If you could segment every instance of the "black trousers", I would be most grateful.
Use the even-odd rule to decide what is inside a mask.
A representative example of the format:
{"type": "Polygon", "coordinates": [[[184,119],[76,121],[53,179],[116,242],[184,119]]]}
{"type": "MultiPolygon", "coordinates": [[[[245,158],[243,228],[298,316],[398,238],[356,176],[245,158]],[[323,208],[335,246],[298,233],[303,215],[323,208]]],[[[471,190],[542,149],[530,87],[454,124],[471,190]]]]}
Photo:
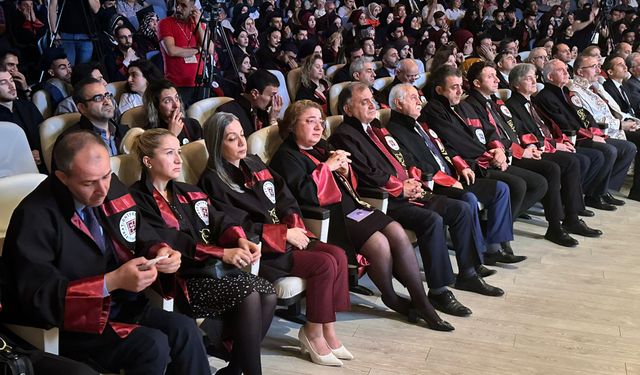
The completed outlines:
{"type": "Polygon", "coordinates": [[[514,220],[537,202],[541,200],[546,193],[548,188],[546,179],[542,176],[529,170],[512,165],[510,165],[505,172],[492,169],[487,170],[486,177],[502,181],[509,185],[512,211],[512,216],[514,220]]]}
{"type": "Polygon", "coordinates": [[[148,307],[139,322],[140,326],[123,339],[118,336],[108,325],[101,335],[64,332],[61,336],[61,354],[80,361],[91,364],[111,372],[118,372],[123,368],[128,375],[135,374],[166,374],[173,374],[177,375],[186,374],[202,375],[211,373],[203,343],[202,335],[198,329],[193,319],[178,313],[169,312],[156,308],[148,307]]]}
{"type": "Polygon", "coordinates": [[[599,180],[608,178],[606,170],[604,154],[600,151],[592,148],[582,147],[576,147],[576,152],[573,154],[578,158],[580,163],[581,181],[583,192],[586,196],[600,196],[606,192],[606,183],[598,183],[599,180]]]}
{"type": "MultiPolygon", "coordinates": [[[[455,250],[458,269],[466,269],[474,267],[480,263],[482,249],[476,246],[477,240],[482,241],[482,234],[476,232],[472,218],[471,207],[468,203],[438,195],[433,195],[430,199],[420,202],[423,206],[415,205],[399,199],[391,198],[387,214],[407,229],[413,230],[416,234],[428,284],[430,288],[439,288],[453,283],[454,277],[448,254],[444,229],[444,225],[448,225],[455,250]]],[[[477,210],[477,206],[472,209],[477,210]]]]}
{"type": "MultiPolygon", "coordinates": [[[[634,172],[633,183],[629,195],[638,197],[640,194],[640,152],[636,152],[635,159],[635,168],[634,172]]],[[[637,149],[640,149],[640,131],[625,131],[626,139],[631,142],[635,145],[637,149]]]]}
{"type": "Polygon", "coordinates": [[[578,142],[580,146],[592,148],[600,151],[604,154],[605,164],[601,173],[608,173],[608,178],[604,180],[600,181],[599,190],[606,191],[608,189],[619,190],[621,187],[627,172],[636,155],[637,149],[635,145],[629,141],[607,138],[606,143],[596,142],[590,139],[585,139],[578,142]]]}

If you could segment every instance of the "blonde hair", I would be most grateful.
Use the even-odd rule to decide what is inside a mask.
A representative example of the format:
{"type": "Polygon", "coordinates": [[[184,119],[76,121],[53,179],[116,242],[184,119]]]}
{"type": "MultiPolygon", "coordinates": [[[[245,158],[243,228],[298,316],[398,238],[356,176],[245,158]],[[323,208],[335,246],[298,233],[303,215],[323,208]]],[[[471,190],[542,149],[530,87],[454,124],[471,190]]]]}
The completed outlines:
{"type": "Polygon", "coordinates": [[[169,130],[162,128],[156,128],[152,129],[148,129],[136,137],[133,144],[133,151],[143,170],[145,170],[145,166],[143,160],[144,156],[150,157],[154,157],[154,152],[160,145],[161,139],[166,136],[171,136],[175,137],[169,130]]]}
{"type": "Polygon", "coordinates": [[[321,106],[317,103],[310,100],[299,100],[289,105],[286,110],[282,121],[279,125],[279,134],[282,139],[286,138],[294,131],[295,127],[303,112],[310,108],[314,108],[319,110],[321,114],[323,122],[325,120],[325,116],[321,106]]]}
{"type": "Polygon", "coordinates": [[[311,82],[310,78],[309,78],[311,70],[315,61],[320,60],[322,61],[322,57],[318,54],[312,54],[304,59],[302,63],[301,70],[301,84],[305,87],[309,87],[311,82]]]}

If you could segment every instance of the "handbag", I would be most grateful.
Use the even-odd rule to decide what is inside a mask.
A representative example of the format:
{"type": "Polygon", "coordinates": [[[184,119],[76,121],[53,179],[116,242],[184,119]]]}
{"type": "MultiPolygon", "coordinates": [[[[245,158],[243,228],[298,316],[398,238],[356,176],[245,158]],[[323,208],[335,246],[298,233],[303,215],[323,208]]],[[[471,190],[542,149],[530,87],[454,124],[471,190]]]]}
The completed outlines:
{"type": "Polygon", "coordinates": [[[7,342],[0,335],[0,375],[33,375],[34,373],[33,367],[30,358],[18,348],[14,348],[7,344],[7,342]]]}

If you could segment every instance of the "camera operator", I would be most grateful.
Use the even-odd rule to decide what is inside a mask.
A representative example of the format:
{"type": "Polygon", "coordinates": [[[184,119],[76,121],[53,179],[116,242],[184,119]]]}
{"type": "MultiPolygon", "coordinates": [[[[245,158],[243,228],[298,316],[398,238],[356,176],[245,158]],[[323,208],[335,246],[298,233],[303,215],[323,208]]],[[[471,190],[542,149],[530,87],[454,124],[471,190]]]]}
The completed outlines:
{"type": "MultiPolygon", "coordinates": [[[[200,48],[205,36],[204,24],[196,30],[201,13],[195,6],[195,0],[177,0],[175,14],[160,21],[158,27],[158,32],[164,64],[165,77],[175,84],[185,106],[192,104],[196,97],[195,92],[195,79],[199,65],[202,70],[202,65],[198,63],[200,59],[200,48]]],[[[207,53],[213,53],[213,46],[210,42],[207,53]]]]}

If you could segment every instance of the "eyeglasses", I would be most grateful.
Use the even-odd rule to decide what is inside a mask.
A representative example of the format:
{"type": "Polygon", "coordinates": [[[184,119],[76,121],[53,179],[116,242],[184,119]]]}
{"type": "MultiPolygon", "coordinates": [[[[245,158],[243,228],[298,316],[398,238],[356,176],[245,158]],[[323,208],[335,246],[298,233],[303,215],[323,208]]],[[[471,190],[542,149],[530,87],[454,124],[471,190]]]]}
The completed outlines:
{"type": "Polygon", "coordinates": [[[598,64],[592,64],[594,65],[586,66],[581,67],[581,69],[593,69],[598,67],[600,65],[598,64]]]}
{"type": "Polygon", "coordinates": [[[533,59],[536,59],[549,60],[548,56],[544,55],[539,56],[533,57],[533,59]]]}
{"type": "Polygon", "coordinates": [[[82,100],[85,102],[91,102],[89,101],[95,102],[97,103],[102,102],[106,99],[112,100],[111,99],[113,96],[114,95],[109,92],[107,92],[103,94],[99,94],[95,95],[88,99],[82,100]]]}

